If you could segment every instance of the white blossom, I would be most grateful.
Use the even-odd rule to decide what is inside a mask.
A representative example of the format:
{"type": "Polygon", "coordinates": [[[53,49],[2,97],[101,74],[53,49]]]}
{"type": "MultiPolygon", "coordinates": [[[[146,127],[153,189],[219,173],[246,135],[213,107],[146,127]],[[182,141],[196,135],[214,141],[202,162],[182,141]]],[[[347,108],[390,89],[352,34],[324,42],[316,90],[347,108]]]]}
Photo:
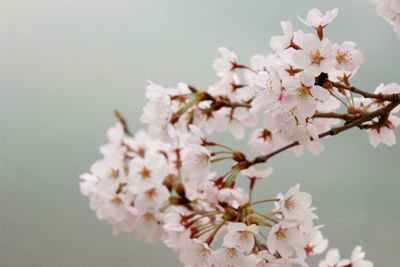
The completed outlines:
{"type": "Polygon", "coordinates": [[[345,42],[340,45],[335,44],[332,49],[336,50],[336,59],[337,63],[336,68],[340,70],[351,71],[353,71],[357,69],[364,61],[364,57],[362,52],[358,50],[355,49],[356,44],[352,42],[345,42]]]}
{"type": "Polygon", "coordinates": [[[332,44],[330,40],[325,38],[321,42],[314,34],[303,34],[303,40],[301,45],[302,49],[300,50],[295,50],[292,57],[294,62],[296,66],[302,68],[306,72],[314,76],[317,76],[323,72],[328,73],[335,67],[336,63],[334,52],[332,44]]]}
{"type": "Polygon", "coordinates": [[[376,4],[377,5],[376,10],[379,16],[383,17],[391,26],[393,26],[394,31],[396,32],[399,38],[400,38],[400,4],[399,0],[375,0],[376,4]]]}
{"type": "Polygon", "coordinates": [[[251,251],[255,244],[255,235],[257,235],[259,231],[257,225],[253,224],[248,226],[243,223],[238,223],[230,222],[227,227],[228,233],[224,237],[224,246],[229,247],[234,247],[243,252],[251,251]]]}
{"type": "Polygon", "coordinates": [[[308,26],[315,28],[319,28],[320,27],[324,28],[325,27],[336,18],[337,15],[339,10],[337,9],[329,10],[324,14],[318,9],[314,8],[309,11],[305,20],[304,20],[300,18],[300,20],[308,26]]]}

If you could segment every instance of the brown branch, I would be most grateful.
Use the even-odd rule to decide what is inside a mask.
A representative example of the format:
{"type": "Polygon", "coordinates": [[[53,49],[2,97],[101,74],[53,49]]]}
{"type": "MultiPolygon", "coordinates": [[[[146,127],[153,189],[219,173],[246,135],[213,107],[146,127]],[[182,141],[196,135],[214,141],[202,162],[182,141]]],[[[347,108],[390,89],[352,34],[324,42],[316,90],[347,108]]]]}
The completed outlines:
{"type": "Polygon", "coordinates": [[[344,114],[339,113],[329,112],[325,113],[321,112],[316,112],[313,116],[313,118],[325,118],[340,119],[346,121],[351,121],[360,117],[363,114],[354,114],[342,113],[344,114]]]}
{"type": "Polygon", "coordinates": [[[133,136],[133,134],[129,128],[129,126],[126,120],[121,113],[117,110],[115,110],[114,113],[115,116],[120,124],[121,124],[126,135],[131,136],[133,136]]]}
{"type": "Polygon", "coordinates": [[[232,102],[227,99],[221,98],[216,98],[212,97],[213,105],[212,105],[214,109],[219,109],[223,107],[236,108],[242,107],[245,108],[251,108],[251,104],[243,102],[232,102]]]}
{"type": "MultiPolygon", "coordinates": [[[[319,135],[319,138],[323,138],[329,136],[333,136],[350,129],[354,127],[359,127],[363,125],[363,123],[370,121],[375,118],[380,117],[387,117],[394,108],[400,105],[400,99],[397,99],[397,101],[392,102],[386,106],[375,111],[370,113],[366,113],[362,115],[357,119],[356,119],[351,122],[347,123],[342,126],[334,128],[319,135]]],[[[299,145],[298,140],[285,146],[269,154],[262,156],[257,157],[251,161],[246,161],[242,166],[246,168],[256,164],[263,163],[267,162],[270,158],[286,150],[299,145]]]]}
{"type": "Polygon", "coordinates": [[[380,93],[378,94],[372,93],[365,91],[353,86],[348,86],[341,83],[329,81],[333,84],[332,85],[339,89],[341,89],[349,91],[363,96],[366,98],[371,98],[386,101],[394,102],[398,102],[400,99],[400,94],[384,94],[380,93]]]}
{"type": "Polygon", "coordinates": [[[215,97],[211,95],[205,91],[201,91],[197,89],[193,86],[189,85],[188,87],[192,93],[195,97],[193,100],[187,103],[179,110],[172,115],[170,121],[171,124],[178,122],[182,115],[186,113],[191,107],[198,105],[202,101],[212,101],[211,107],[213,111],[219,110],[223,107],[228,107],[233,109],[241,107],[249,109],[251,108],[251,104],[246,102],[231,102],[228,98],[220,96],[215,97]]]}
{"type": "Polygon", "coordinates": [[[190,90],[195,93],[200,97],[201,101],[206,100],[208,100],[212,102],[212,107],[215,109],[219,109],[223,107],[238,108],[238,107],[251,108],[251,104],[246,102],[231,102],[228,98],[220,96],[215,97],[211,95],[207,92],[205,91],[201,91],[197,89],[193,86],[189,86],[190,90]]]}

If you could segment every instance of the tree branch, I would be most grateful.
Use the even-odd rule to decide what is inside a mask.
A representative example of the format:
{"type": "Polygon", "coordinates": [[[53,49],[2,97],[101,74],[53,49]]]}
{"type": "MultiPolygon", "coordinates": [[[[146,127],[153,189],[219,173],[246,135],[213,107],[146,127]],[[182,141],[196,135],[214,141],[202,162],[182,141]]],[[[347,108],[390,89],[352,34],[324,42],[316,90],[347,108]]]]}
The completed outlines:
{"type": "MultiPolygon", "coordinates": [[[[354,127],[362,126],[363,123],[370,121],[375,118],[383,116],[387,117],[393,109],[400,105],[400,98],[398,98],[397,101],[392,102],[384,107],[377,110],[373,112],[362,114],[359,118],[354,120],[339,127],[333,128],[330,130],[320,134],[318,138],[323,138],[329,136],[333,136],[350,129],[354,127]]],[[[299,145],[298,140],[285,146],[269,154],[262,156],[256,157],[254,160],[245,162],[246,163],[241,165],[247,168],[254,165],[267,162],[271,158],[276,155],[295,146],[299,145]]]]}
{"type": "Polygon", "coordinates": [[[400,99],[400,94],[383,94],[381,93],[377,94],[368,92],[360,89],[353,86],[348,86],[341,83],[335,82],[330,81],[334,87],[352,92],[363,96],[366,98],[371,98],[386,101],[394,102],[398,102],[400,99]]]}
{"type": "Polygon", "coordinates": [[[339,119],[347,121],[351,121],[360,117],[363,114],[353,114],[343,113],[343,114],[331,112],[326,113],[320,112],[316,112],[313,116],[313,118],[326,118],[339,119]]]}

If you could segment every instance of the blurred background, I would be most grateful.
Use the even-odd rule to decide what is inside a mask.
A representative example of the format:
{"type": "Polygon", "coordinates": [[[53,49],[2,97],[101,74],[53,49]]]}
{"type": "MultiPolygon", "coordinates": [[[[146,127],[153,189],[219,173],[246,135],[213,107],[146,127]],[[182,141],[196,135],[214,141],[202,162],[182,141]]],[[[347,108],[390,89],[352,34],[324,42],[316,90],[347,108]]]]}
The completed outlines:
{"type": "MultiPolygon", "coordinates": [[[[217,80],[211,66],[212,60],[218,56],[217,48],[223,45],[236,52],[241,62],[246,62],[253,53],[271,53],[268,43],[270,36],[280,34],[280,20],[291,20],[297,28],[307,30],[297,19],[296,15],[305,17],[308,9],[317,7],[323,10],[340,7],[339,17],[327,28],[327,34],[334,42],[355,41],[365,53],[366,61],[354,80],[354,84],[372,91],[381,82],[400,82],[400,43],[389,25],[376,15],[373,4],[364,0],[241,1],[223,0],[218,1],[156,0],[1,0],[0,5],[0,90],[0,143],[0,267],[81,267],[88,266],[107,267],[180,266],[176,254],[161,245],[148,245],[130,235],[114,236],[108,223],[98,221],[94,212],[90,210],[87,199],[80,195],[78,176],[100,157],[99,146],[106,142],[105,130],[114,123],[112,112],[116,107],[125,114],[134,129],[142,128],[139,118],[145,101],[144,92],[147,80],[173,86],[182,81],[204,88],[217,80]]],[[[257,189],[257,197],[262,198],[272,196],[300,182],[303,190],[311,193],[320,218],[319,223],[325,225],[324,234],[330,241],[330,247],[339,247],[347,258],[355,245],[361,244],[376,266],[399,267],[400,239],[400,202],[399,146],[389,148],[382,146],[375,149],[370,146],[366,134],[358,130],[353,130],[332,139],[323,140],[327,149],[317,158],[308,153],[298,159],[289,152],[273,159],[274,174],[257,189]]],[[[244,148],[245,140],[239,142],[225,136],[216,136],[239,148],[244,148]]]]}

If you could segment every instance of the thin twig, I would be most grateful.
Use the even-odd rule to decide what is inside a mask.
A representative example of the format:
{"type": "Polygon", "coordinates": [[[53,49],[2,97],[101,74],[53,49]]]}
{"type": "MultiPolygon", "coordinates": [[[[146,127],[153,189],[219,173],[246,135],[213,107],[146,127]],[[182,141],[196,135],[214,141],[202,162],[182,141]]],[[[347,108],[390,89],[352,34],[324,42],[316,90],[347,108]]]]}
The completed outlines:
{"type": "Polygon", "coordinates": [[[114,114],[118,121],[122,126],[125,133],[126,134],[129,136],[133,136],[133,134],[130,130],[128,124],[126,120],[121,113],[117,110],[116,111],[115,109],[114,114]]]}

